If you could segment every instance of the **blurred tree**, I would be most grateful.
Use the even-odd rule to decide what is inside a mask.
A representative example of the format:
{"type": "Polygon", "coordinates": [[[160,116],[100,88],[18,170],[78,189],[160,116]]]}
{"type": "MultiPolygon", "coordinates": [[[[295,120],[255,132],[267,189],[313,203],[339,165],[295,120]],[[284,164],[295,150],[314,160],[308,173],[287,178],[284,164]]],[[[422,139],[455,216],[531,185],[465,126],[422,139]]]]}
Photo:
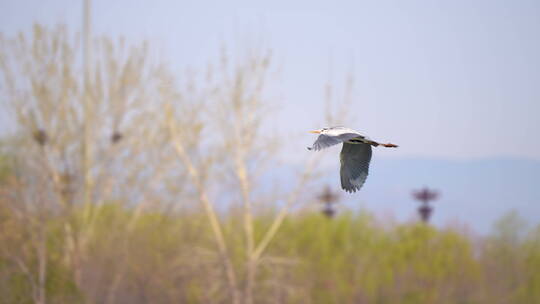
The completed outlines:
{"type": "MultiPolygon", "coordinates": [[[[82,72],[79,36],[70,34],[62,25],[51,30],[35,24],[31,35],[21,34],[14,38],[0,37],[0,69],[1,93],[7,98],[3,108],[12,113],[11,129],[16,130],[6,149],[14,158],[17,186],[9,189],[17,199],[14,206],[20,213],[20,221],[27,221],[28,234],[35,237],[35,247],[39,266],[33,272],[29,266],[32,262],[31,258],[15,261],[28,269],[28,277],[36,295],[36,302],[45,303],[46,280],[48,271],[46,238],[44,234],[49,220],[59,217],[64,220],[64,260],[72,271],[77,287],[84,290],[102,289],[103,294],[112,294],[123,277],[123,270],[119,270],[111,283],[92,279],[91,270],[85,267],[88,240],[94,232],[96,217],[102,204],[116,198],[137,206],[131,222],[135,222],[142,209],[148,207],[152,199],[159,197],[164,201],[171,201],[171,195],[177,195],[182,189],[177,186],[164,191],[165,182],[157,182],[168,176],[177,179],[184,174],[171,169],[171,150],[162,149],[168,142],[161,125],[154,123],[157,112],[161,112],[163,99],[159,88],[170,84],[165,67],[151,61],[146,45],[129,46],[123,40],[113,41],[108,38],[93,38],[91,59],[84,83],[80,76],[82,72]],[[75,209],[80,207],[85,212],[79,217],[74,216],[75,209]],[[83,146],[91,156],[89,163],[85,161],[83,146]],[[83,105],[86,97],[92,105],[91,111],[83,105]],[[87,124],[91,127],[87,138],[82,131],[87,124]],[[126,135],[120,143],[120,129],[126,135]],[[89,193],[89,200],[84,199],[84,193],[89,193]],[[113,139],[107,140],[111,133],[113,139]]],[[[186,142],[190,147],[197,142],[186,142]]]]}
{"type": "Polygon", "coordinates": [[[511,211],[498,220],[494,225],[494,234],[484,241],[482,253],[482,261],[484,265],[486,284],[492,284],[492,290],[490,289],[488,300],[498,303],[517,303],[520,291],[520,287],[524,285],[527,280],[528,267],[526,263],[526,258],[527,252],[524,247],[524,238],[526,235],[526,221],[515,211],[511,211]]]}
{"type": "Polygon", "coordinates": [[[324,190],[323,191],[318,197],[318,199],[324,206],[322,211],[324,215],[325,215],[329,218],[333,218],[335,214],[334,204],[338,202],[339,198],[339,195],[333,192],[332,191],[329,186],[325,186],[324,190]]]}
{"type": "Polygon", "coordinates": [[[426,187],[421,190],[417,191],[413,191],[413,197],[417,200],[421,202],[421,206],[418,208],[418,212],[422,221],[428,223],[433,211],[433,207],[428,203],[435,200],[439,197],[439,193],[435,191],[429,189],[426,187]]]}

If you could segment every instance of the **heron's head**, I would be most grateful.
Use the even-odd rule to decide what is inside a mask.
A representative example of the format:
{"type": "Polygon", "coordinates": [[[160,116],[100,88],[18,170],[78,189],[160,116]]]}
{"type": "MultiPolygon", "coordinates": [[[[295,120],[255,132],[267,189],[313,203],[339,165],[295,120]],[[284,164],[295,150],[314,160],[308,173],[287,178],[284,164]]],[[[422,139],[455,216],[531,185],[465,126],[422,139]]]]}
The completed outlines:
{"type": "Polygon", "coordinates": [[[319,134],[323,134],[329,129],[325,128],[323,128],[318,130],[308,131],[311,133],[319,134]]]}

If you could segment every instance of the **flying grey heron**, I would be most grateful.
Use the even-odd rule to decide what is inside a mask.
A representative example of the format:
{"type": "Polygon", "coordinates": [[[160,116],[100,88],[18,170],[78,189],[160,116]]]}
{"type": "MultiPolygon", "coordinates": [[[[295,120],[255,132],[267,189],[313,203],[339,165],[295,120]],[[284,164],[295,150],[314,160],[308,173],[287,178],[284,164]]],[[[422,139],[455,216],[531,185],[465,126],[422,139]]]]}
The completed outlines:
{"type": "Polygon", "coordinates": [[[344,190],[348,192],[355,192],[361,188],[368,176],[369,166],[372,154],[372,150],[371,146],[380,146],[394,148],[399,146],[389,143],[383,144],[374,141],[354,130],[343,127],[331,127],[309,132],[313,133],[320,134],[312,147],[308,147],[308,150],[313,150],[318,151],[331,146],[343,143],[342,149],[340,155],[340,161],[341,165],[340,169],[341,185],[344,190]]]}

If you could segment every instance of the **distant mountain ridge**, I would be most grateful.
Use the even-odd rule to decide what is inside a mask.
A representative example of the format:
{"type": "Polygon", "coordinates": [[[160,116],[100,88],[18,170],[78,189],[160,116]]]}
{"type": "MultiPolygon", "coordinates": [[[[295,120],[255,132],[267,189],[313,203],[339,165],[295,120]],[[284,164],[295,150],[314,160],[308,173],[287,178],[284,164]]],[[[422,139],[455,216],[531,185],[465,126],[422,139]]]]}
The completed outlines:
{"type": "MultiPolygon", "coordinates": [[[[392,159],[377,158],[375,154],[371,164],[369,177],[361,191],[351,195],[344,192],[340,195],[344,206],[351,209],[366,208],[376,214],[391,214],[399,220],[410,220],[415,218],[418,204],[412,197],[412,191],[427,186],[440,192],[440,199],[434,202],[435,211],[432,219],[434,224],[441,226],[454,222],[465,223],[478,233],[486,233],[491,230],[493,222],[511,210],[515,210],[531,224],[535,225],[540,224],[540,161],[516,158],[505,158],[462,160],[453,160],[418,158],[392,159]]],[[[324,174],[320,181],[321,186],[327,184],[341,192],[339,181],[339,165],[336,160],[335,166],[325,164],[324,174]]],[[[277,174],[284,174],[283,181],[290,181],[292,172],[283,167],[277,174]]]]}

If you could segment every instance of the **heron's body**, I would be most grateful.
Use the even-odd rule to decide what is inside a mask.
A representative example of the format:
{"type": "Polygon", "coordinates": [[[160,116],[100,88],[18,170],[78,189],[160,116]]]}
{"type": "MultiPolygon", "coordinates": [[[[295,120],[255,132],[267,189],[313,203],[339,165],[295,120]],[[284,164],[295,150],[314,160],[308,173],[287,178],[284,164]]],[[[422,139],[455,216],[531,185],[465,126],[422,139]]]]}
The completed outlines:
{"type": "Polygon", "coordinates": [[[354,192],[360,189],[366,181],[369,171],[369,166],[372,154],[372,146],[397,147],[397,145],[391,144],[382,144],[374,141],[354,130],[343,127],[331,127],[311,132],[320,134],[313,146],[307,149],[318,151],[337,144],[343,143],[342,149],[340,155],[340,161],[341,165],[340,169],[341,185],[344,190],[348,192],[354,192]]]}

